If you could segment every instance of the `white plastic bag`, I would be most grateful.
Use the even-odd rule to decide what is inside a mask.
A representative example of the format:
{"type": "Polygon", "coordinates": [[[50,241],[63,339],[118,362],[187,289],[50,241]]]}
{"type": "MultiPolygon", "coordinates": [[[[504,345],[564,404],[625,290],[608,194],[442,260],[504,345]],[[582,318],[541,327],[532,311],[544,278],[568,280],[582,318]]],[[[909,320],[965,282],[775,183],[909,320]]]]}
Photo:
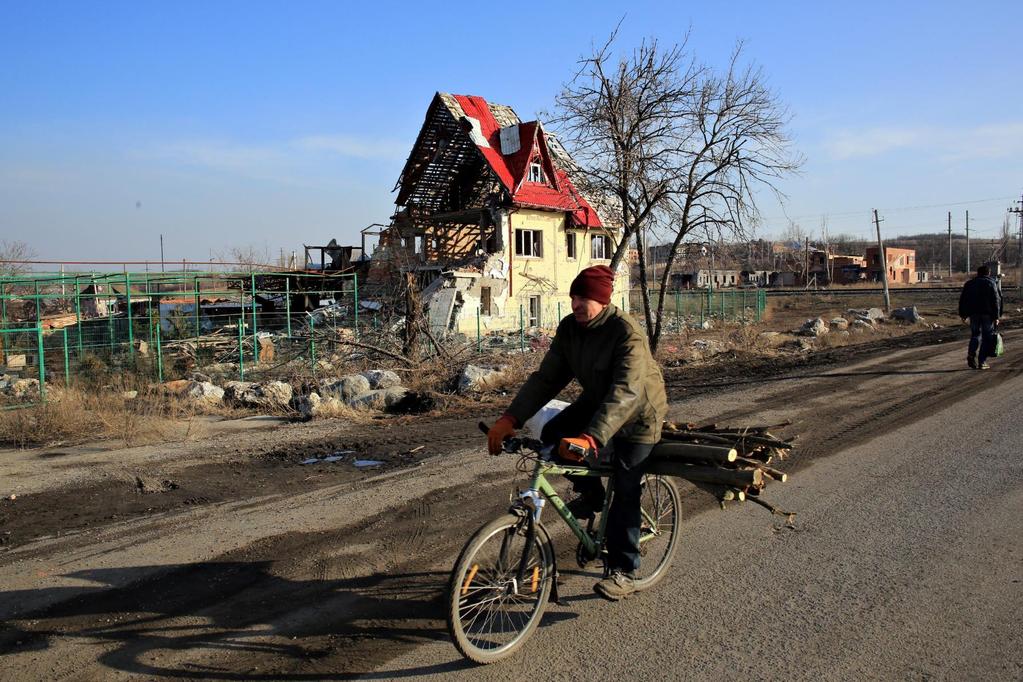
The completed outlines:
{"type": "Polygon", "coordinates": [[[569,405],[567,402],[555,399],[550,401],[534,415],[524,423],[523,428],[533,438],[539,439],[545,425],[556,415],[569,405]]]}

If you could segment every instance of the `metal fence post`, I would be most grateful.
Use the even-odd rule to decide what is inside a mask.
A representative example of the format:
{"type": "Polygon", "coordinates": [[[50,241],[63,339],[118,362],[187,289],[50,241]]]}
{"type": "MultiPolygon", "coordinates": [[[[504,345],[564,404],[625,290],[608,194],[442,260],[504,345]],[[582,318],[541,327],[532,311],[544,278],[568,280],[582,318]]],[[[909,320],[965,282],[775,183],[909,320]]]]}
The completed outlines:
{"type": "Polygon", "coordinates": [[[45,401],[46,390],[45,389],[45,358],[44,353],[42,329],[41,325],[37,324],[36,332],[37,336],[37,349],[38,357],[37,361],[38,367],[40,400],[45,401]]]}
{"type": "Polygon", "coordinates": [[[520,306],[520,351],[524,353],[524,311],[523,306],[521,303],[520,306]]]}
{"type": "Polygon", "coordinates": [[[291,309],[290,286],[290,277],[285,278],[286,299],[285,303],[286,307],[286,326],[288,339],[290,339],[292,335],[291,322],[291,309]]]}
{"type": "Polygon", "coordinates": [[[79,276],[75,275],[75,303],[76,321],[77,339],[78,353],[80,359],[83,352],[83,334],[80,303],[80,291],[79,276]]]}
{"type": "Polygon", "coordinates": [[[243,333],[244,325],[244,309],[239,319],[238,326],[239,362],[239,380],[244,382],[244,356],[243,349],[244,331],[243,333]]]}
{"type": "Polygon", "coordinates": [[[354,331],[356,340],[359,340],[359,331],[358,327],[359,309],[358,278],[357,273],[353,273],[354,303],[354,331]]]}
{"type": "Polygon", "coordinates": [[[41,329],[41,306],[39,288],[38,280],[34,280],[34,289],[37,327],[38,325],[41,329]]]}
{"type": "Polygon", "coordinates": [[[258,340],[257,335],[258,331],[257,322],[257,311],[255,274],[251,272],[251,304],[253,327],[252,333],[253,345],[253,356],[254,363],[258,364],[258,340]]]}
{"type": "Polygon", "coordinates": [[[157,360],[158,380],[161,384],[163,381],[162,347],[161,340],[162,335],[161,330],[161,324],[158,323],[156,327],[156,352],[157,360]]]}
{"type": "Polygon", "coordinates": [[[125,272],[125,290],[127,314],[128,334],[128,340],[131,357],[134,357],[135,353],[134,345],[133,320],[131,305],[131,288],[130,273],[125,272]]]}
{"type": "Polygon", "coordinates": [[[65,386],[69,386],[69,355],[68,340],[67,327],[62,328],[64,359],[64,364],[65,386]]]}
{"type": "Polygon", "coordinates": [[[316,361],[315,358],[315,344],[313,327],[314,325],[312,316],[309,317],[309,339],[310,357],[311,371],[315,374],[316,361]]]}

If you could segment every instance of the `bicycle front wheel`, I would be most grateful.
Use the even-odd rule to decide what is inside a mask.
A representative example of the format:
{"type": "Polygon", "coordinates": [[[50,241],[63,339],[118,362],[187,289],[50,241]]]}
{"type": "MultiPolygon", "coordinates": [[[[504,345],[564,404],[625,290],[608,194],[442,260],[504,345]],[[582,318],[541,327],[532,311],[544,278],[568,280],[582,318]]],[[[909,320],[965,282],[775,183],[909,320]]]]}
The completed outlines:
{"type": "Polygon", "coordinates": [[[508,656],[521,647],[537,626],[543,614],[554,581],[554,563],[553,552],[546,535],[538,527],[532,542],[527,548],[528,520],[509,513],[485,525],[470,538],[455,565],[449,586],[447,623],[453,642],[462,655],[477,663],[492,663],[508,656]],[[519,568],[525,552],[525,569],[519,582],[519,568]]]}
{"type": "Polygon", "coordinates": [[[642,520],[640,535],[640,568],[636,574],[635,586],[637,590],[648,589],[663,579],[677,549],[681,527],[680,495],[674,482],[668,477],[647,475],[644,479],[641,497],[642,520]]]}

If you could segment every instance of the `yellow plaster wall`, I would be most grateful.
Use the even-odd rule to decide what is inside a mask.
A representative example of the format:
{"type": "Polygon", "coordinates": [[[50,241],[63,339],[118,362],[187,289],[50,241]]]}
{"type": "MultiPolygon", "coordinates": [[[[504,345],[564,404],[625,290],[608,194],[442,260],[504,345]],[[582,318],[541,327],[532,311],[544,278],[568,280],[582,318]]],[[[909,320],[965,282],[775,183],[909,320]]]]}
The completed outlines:
{"type": "MultiPolygon", "coordinates": [[[[540,327],[547,329],[555,328],[561,318],[571,313],[569,290],[572,281],[581,270],[592,265],[602,264],[609,265],[609,260],[594,260],[590,258],[590,236],[597,232],[593,230],[569,230],[577,234],[576,246],[577,258],[568,260],[567,253],[565,215],[561,213],[526,209],[511,210],[505,230],[510,226],[510,233],[504,233],[505,253],[499,257],[510,264],[511,292],[492,285],[492,297],[495,315],[479,317],[480,333],[501,330],[518,330],[520,322],[520,308],[528,317],[529,297],[539,295],[541,299],[540,327]],[[515,229],[541,230],[543,234],[543,257],[532,258],[515,255],[515,229]]],[[[478,286],[466,292],[466,308],[457,321],[457,331],[471,336],[475,335],[477,326],[478,286]]],[[[612,302],[619,307],[628,310],[628,269],[623,267],[616,278],[612,302]]]]}

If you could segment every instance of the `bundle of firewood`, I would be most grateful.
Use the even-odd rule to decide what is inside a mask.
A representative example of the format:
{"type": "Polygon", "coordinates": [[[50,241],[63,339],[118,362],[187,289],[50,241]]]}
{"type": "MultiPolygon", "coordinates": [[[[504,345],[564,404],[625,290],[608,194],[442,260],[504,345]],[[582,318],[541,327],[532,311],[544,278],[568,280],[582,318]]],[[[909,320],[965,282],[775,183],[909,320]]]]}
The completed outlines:
{"type": "Polygon", "coordinates": [[[653,452],[649,473],[678,476],[711,493],[721,502],[751,500],[777,514],[788,517],[792,514],[780,511],[760,498],[759,494],[769,481],[785,482],[788,475],[771,466],[772,462],[784,460],[789,450],[793,448],[794,437],[785,439],[774,436],[769,432],[788,426],[790,422],[761,426],[731,427],[710,424],[700,425],[665,422],[662,431],[662,439],[653,452]]]}

